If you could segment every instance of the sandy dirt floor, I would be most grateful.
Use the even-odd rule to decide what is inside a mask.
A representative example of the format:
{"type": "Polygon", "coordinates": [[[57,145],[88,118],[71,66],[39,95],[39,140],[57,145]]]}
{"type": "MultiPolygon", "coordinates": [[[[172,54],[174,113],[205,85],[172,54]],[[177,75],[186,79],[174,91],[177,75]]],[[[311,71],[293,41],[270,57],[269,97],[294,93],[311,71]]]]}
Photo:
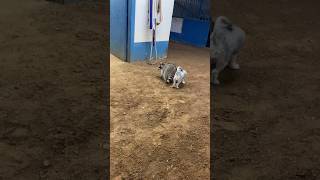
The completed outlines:
{"type": "Polygon", "coordinates": [[[277,1],[271,0],[258,1],[254,0],[239,1],[235,0],[216,1],[212,3],[214,16],[223,15],[227,16],[247,32],[247,43],[240,56],[240,64],[242,69],[238,71],[225,71],[222,76],[222,85],[214,89],[212,94],[214,101],[212,111],[214,118],[212,125],[212,148],[214,164],[214,178],[218,180],[268,180],[272,179],[279,180],[287,180],[306,179],[311,180],[320,178],[320,70],[320,40],[319,1],[315,0],[281,0],[277,1]]]}
{"type": "Polygon", "coordinates": [[[2,0],[0,7],[0,118],[0,179],[92,179],[101,179],[105,174],[102,170],[107,165],[103,163],[103,113],[108,107],[103,106],[103,68],[102,60],[106,59],[108,50],[104,43],[108,36],[105,31],[103,4],[90,1],[76,5],[60,5],[41,0],[2,0]]]}
{"type": "Polygon", "coordinates": [[[210,93],[209,76],[209,52],[205,49],[198,49],[186,46],[175,44],[171,44],[169,48],[169,53],[167,61],[180,65],[188,71],[187,84],[183,87],[177,90],[172,88],[159,78],[160,72],[157,65],[149,65],[143,62],[129,64],[121,61],[112,55],[110,67],[111,69],[110,83],[111,125],[110,139],[111,178],[148,179],[209,179],[209,160],[210,156],[209,143],[209,134],[210,129],[209,124],[210,93]]]}

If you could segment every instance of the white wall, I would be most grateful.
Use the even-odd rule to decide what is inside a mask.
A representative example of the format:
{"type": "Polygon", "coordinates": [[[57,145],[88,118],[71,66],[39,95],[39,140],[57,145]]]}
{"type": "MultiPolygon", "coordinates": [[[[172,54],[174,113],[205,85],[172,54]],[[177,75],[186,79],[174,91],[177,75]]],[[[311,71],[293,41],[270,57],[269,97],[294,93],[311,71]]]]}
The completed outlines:
{"type": "MultiPolygon", "coordinates": [[[[148,13],[148,6],[149,0],[136,0],[135,11],[135,28],[134,41],[135,43],[144,42],[151,42],[152,40],[152,32],[149,28],[148,13]]],[[[163,20],[159,26],[157,26],[157,30],[158,29],[156,33],[157,41],[169,41],[171,25],[173,10],[174,4],[174,0],[162,0],[162,10],[163,20]]]]}

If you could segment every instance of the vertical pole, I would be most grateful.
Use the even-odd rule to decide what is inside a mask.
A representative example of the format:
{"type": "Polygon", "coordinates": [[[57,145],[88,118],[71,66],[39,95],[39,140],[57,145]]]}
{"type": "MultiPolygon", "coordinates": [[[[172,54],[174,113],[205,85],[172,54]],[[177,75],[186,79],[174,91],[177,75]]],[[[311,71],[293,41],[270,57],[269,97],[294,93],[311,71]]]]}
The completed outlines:
{"type": "Polygon", "coordinates": [[[153,20],[153,0],[149,0],[149,28],[152,29],[152,27],[153,25],[152,26],[153,22],[152,24],[153,20]]]}

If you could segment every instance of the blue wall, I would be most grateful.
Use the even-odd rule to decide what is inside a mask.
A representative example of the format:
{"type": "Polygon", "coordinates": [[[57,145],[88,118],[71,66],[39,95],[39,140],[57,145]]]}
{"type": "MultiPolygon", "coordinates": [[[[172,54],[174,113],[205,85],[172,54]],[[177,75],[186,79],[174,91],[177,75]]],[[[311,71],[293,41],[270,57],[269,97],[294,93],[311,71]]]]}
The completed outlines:
{"type": "Polygon", "coordinates": [[[127,52],[128,22],[128,18],[127,20],[128,14],[128,0],[111,0],[110,3],[110,49],[113,55],[114,55],[123,60],[127,60],[127,52]]]}
{"type": "Polygon", "coordinates": [[[182,32],[180,33],[171,32],[170,36],[170,40],[182,43],[199,47],[206,47],[207,45],[209,34],[210,29],[211,21],[207,20],[184,18],[183,21],[182,32]]]}
{"type": "Polygon", "coordinates": [[[210,0],[175,0],[175,4],[173,13],[173,17],[180,18],[184,19],[183,20],[182,33],[171,32],[170,40],[181,43],[195,46],[200,47],[207,47],[209,38],[211,20],[210,5],[210,0]]]}
{"type": "MultiPolygon", "coordinates": [[[[149,59],[150,56],[151,44],[150,42],[145,42],[141,43],[133,43],[131,47],[130,54],[130,61],[145,60],[149,59]]],[[[157,50],[157,57],[158,59],[162,59],[167,57],[168,45],[169,44],[167,41],[163,41],[161,42],[157,42],[157,46],[156,44],[157,50]]],[[[153,46],[153,48],[152,57],[155,58],[155,50],[153,46]]]]}

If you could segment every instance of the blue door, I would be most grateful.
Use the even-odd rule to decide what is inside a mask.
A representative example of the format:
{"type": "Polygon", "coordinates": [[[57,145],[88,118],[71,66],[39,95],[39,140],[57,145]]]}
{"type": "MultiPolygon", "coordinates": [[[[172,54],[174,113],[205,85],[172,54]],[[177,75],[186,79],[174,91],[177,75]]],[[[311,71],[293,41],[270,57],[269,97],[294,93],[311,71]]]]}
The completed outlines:
{"type": "Polygon", "coordinates": [[[127,48],[128,28],[128,0],[111,0],[110,3],[110,49],[112,54],[125,61],[127,61],[127,48]]]}

